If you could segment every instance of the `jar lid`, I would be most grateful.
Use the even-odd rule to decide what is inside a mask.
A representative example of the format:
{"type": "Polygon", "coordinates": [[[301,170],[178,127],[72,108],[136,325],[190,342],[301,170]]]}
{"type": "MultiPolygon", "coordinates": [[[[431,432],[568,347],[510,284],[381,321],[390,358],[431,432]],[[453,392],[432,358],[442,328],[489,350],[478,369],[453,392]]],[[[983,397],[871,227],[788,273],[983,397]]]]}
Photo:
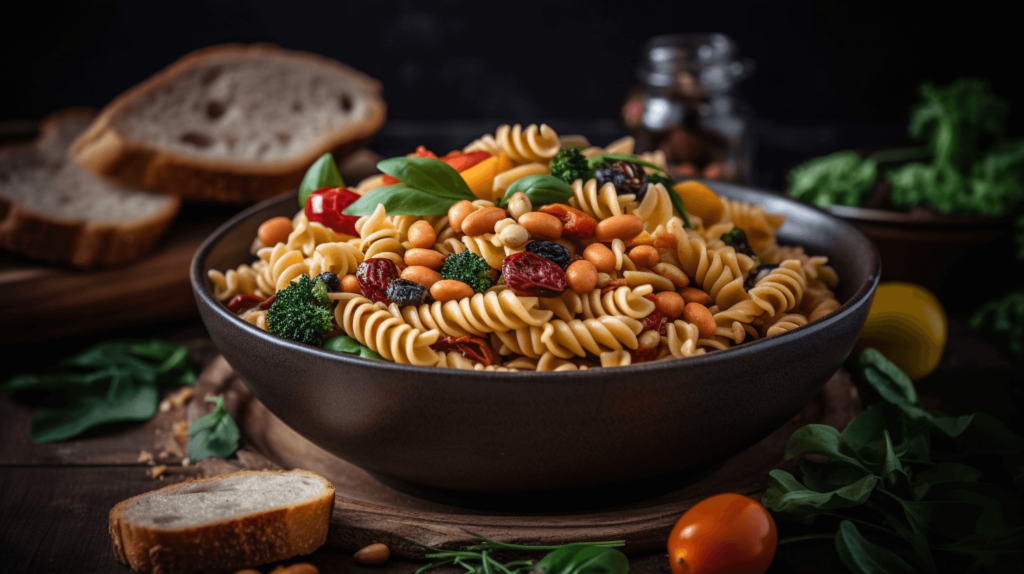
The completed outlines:
{"type": "Polygon", "coordinates": [[[645,59],[638,68],[637,73],[639,79],[649,86],[659,88],[678,87],[686,94],[696,95],[727,89],[752,70],[752,62],[735,60],[737,45],[730,37],[719,33],[702,34],[678,34],[653,37],[645,46],[645,59]]]}

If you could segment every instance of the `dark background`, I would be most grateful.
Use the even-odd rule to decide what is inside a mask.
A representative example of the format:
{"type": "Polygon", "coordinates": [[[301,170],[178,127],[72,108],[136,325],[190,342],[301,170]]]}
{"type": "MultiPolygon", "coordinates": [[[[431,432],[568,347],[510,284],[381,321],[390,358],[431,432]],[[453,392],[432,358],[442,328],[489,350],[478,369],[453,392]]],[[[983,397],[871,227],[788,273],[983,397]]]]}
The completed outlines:
{"type": "MultiPolygon", "coordinates": [[[[605,1],[523,2],[368,0],[337,2],[211,0],[74,2],[64,0],[21,5],[0,36],[0,120],[35,120],[68,105],[100,106],[191,50],[216,43],[265,41],[335,57],[383,81],[390,121],[373,146],[383,154],[403,153],[410,136],[436,140],[441,132],[466,139],[437,145],[460,145],[498,123],[547,121],[561,131],[583,131],[600,144],[625,133],[617,117],[625,94],[635,82],[634,70],[646,40],[657,34],[718,31],[732,36],[740,46],[740,56],[756,60],[758,70],[737,89],[757,117],[752,130],[758,154],[752,183],[772,187],[783,186],[785,170],[803,159],[842,148],[903,143],[907,116],[922,81],[945,83],[965,74],[990,79],[995,92],[1014,101],[1020,101],[1018,23],[995,4],[977,2],[950,4],[906,2],[793,0],[750,2],[609,2],[605,1]]],[[[1011,114],[1011,133],[1021,133],[1022,114],[1011,114]]]]}

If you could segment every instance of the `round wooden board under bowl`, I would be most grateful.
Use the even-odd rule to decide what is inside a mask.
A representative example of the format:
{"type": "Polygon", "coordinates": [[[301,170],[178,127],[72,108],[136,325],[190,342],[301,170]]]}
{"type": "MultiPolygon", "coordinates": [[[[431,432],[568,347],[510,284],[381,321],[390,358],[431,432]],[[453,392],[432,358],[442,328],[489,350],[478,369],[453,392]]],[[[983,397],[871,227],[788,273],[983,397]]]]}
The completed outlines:
{"type": "MultiPolygon", "coordinates": [[[[706,497],[723,492],[736,492],[760,499],[767,485],[769,471],[781,467],[793,472],[796,463],[784,461],[785,445],[792,433],[803,425],[820,422],[843,430],[860,409],[856,390],[845,371],[839,370],[805,408],[781,428],[754,445],[702,473],[655,482],[635,483],[589,490],[487,495],[418,490],[382,480],[318,447],[287,426],[254,397],[221,356],[204,371],[196,385],[196,396],[224,394],[226,407],[239,425],[245,443],[235,460],[207,459],[200,463],[205,475],[220,475],[244,469],[299,468],[315,471],[329,479],[337,490],[327,545],[353,551],[375,542],[386,543],[395,557],[423,559],[424,549],[407,541],[411,539],[431,547],[456,548],[473,542],[473,533],[507,543],[551,545],[582,541],[626,540],[625,552],[633,553],[663,550],[668,532],[685,511],[706,497]]],[[[212,404],[193,401],[189,414],[190,422],[212,408],[212,404]]]]}

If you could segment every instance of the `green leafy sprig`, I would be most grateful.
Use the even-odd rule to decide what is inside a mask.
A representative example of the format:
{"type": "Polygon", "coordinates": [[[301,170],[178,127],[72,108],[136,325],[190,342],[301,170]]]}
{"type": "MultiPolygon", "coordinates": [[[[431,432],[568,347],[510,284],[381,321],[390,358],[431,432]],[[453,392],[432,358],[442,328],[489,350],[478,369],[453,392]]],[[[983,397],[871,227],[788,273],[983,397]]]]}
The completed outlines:
{"type": "Polygon", "coordinates": [[[68,440],[94,427],[121,421],[142,421],[150,419],[156,411],[160,385],[192,385],[196,379],[195,369],[187,347],[155,340],[143,341],[120,340],[101,343],[60,362],[53,370],[39,374],[23,374],[15,376],[0,385],[0,391],[38,391],[46,393],[44,399],[35,406],[29,434],[35,442],[44,443],[68,440]]]}
{"type": "Polygon", "coordinates": [[[407,541],[427,549],[426,558],[432,562],[416,570],[414,574],[420,574],[441,566],[454,566],[464,568],[468,574],[524,574],[528,573],[549,574],[628,574],[628,560],[623,553],[615,549],[626,545],[623,540],[543,546],[509,544],[493,541],[472,533],[481,543],[469,546],[462,550],[445,550],[423,545],[411,539],[407,541]],[[502,550],[524,552],[549,552],[540,561],[520,560],[502,563],[495,559],[493,553],[502,550]]]}
{"type": "Polygon", "coordinates": [[[444,215],[452,205],[463,200],[473,201],[477,198],[456,170],[444,162],[430,158],[400,156],[383,160],[377,164],[379,170],[400,180],[397,184],[382,187],[372,190],[345,209],[344,215],[363,216],[372,214],[378,205],[384,205],[388,215],[444,215]]]}
{"type": "Polygon", "coordinates": [[[973,329],[990,332],[999,337],[1001,343],[1014,355],[1024,355],[1024,291],[1016,291],[1002,298],[990,301],[979,308],[972,317],[970,324],[973,329]]]}
{"type": "Polygon", "coordinates": [[[313,192],[324,187],[336,188],[345,186],[331,153],[325,153],[312,164],[305,174],[298,190],[298,203],[300,208],[304,207],[309,195],[313,192]]]}
{"type": "Polygon", "coordinates": [[[224,400],[222,396],[207,395],[205,400],[216,404],[215,409],[210,413],[196,420],[191,426],[189,430],[188,454],[191,461],[196,462],[209,457],[215,457],[226,458],[232,455],[239,447],[240,432],[236,424],[224,406],[224,400]]]}
{"type": "Polygon", "coordinates": [[[535,174],[518,179],[509,186],[504,195],[497,203],[499,207],[506,207],[514,193],[523,192],[529,198],[533,207],[557,203],[567,203],[573,195],[573,191],[570,185],[561,179],[551,175],[543,174],[535,174]]]}
{"type": "Polygon", "coordinates": [[[333,352],[353,355],[368,359],[379,360],[385,359],[380,355],[364,345],[360,344],[353,338],[343,335],[339,335],[325,340],[322,349],[333,352]]]}
{"type": "MultiPolygon", "coordinates": [[[[955,417],[936,415],[921,407],[909,378],[877,351],[869,348],[859,356],[856,374],[862,389],[870,390],[883,400],[862,412],[842,433],[827,425],[808,425],[795,432],[786,447],[787,460],[816,454],[826,460],[801,459],[801,480],[782,470],[773,470],[763,504],[778,515],[806,523],[822,515],[842,518],[834,538],[838,556],[851,571],[858,573],[968,571],[984,567],[996,571],[1013,568],[1024,555],[1020,545],[1024,524],[1015,511],[1024,477],[1024,442],[994,418],[984,414],[955,417]],[[983,482],[979,479],[988,472],[971,466],[987,456],[999,459],[1013,491],[994,481],[983,482]]],[[[813,535],[780,541],[784,544],[821,536],[813,535]]]]}

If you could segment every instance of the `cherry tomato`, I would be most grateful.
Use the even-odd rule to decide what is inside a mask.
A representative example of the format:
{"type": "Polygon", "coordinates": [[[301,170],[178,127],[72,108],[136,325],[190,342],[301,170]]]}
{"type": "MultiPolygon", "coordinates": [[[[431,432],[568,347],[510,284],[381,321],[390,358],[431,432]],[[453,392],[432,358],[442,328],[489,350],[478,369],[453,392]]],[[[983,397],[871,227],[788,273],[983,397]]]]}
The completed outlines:
{"type": "Polygon", "coordinates": [[[700,502],[685,513],[676,524],[668,538],[668,553],[672,574],[763,574],[769,567],[776,551],[777,535],[775,523],[767,510],[756,500],[735,493],[726,493],[710,497],[700,502]]]}
{"type": "Polygon", "coordinates": [[[322,188],[311,193],[307,199],[304,211],[307,218],[310,222],[317,222],[337,232],[354,236],[358,236],[355,226],[358,216],[343,215],[343,211],[361,197],[354,192],[344,188],[322,188]]]}

